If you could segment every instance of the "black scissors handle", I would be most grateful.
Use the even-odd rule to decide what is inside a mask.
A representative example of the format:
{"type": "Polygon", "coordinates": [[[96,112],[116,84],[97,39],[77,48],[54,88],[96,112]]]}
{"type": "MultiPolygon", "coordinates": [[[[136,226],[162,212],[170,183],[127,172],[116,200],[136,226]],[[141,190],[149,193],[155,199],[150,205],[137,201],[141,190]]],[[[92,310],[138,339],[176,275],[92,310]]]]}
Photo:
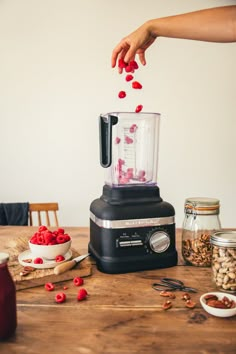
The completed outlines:
{"type": "Polygon", "coordinates": [[[177,279],[171,278],[167,278],[165,277],[160,279],[161,281],[160,283],[156,283],[152,284],[152,287],[156,290],[165,290],[163,289],[170,291],[177,290],[189,292],[197,292],[197,289],[189,287],[186,287],[182,281],[177,279]]]}
{"type": "Polygon", "coordinates": [[[183,288],[184,287],[184,283],[181,281],[177,279],[171,278],[165,278],[167,277],[163,278],[160,280],[164,283],[169,285],[169,286],[174,288],[175,289],[179,289],[179,290],[183,288]]]}

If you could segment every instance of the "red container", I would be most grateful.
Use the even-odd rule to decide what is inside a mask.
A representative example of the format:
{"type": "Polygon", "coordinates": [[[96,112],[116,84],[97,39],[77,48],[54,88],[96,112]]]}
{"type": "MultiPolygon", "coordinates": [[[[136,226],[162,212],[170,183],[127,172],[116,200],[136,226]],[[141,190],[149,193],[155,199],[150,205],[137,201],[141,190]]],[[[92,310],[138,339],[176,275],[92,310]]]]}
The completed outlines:
{"type": "Polygon", "coordinates": [[[16,303],[16,288],[8,268],[9,254],[0,252],[0,340],[4,340],[8,338],[15,333],[16,328],[17,324],[16,303]]]}

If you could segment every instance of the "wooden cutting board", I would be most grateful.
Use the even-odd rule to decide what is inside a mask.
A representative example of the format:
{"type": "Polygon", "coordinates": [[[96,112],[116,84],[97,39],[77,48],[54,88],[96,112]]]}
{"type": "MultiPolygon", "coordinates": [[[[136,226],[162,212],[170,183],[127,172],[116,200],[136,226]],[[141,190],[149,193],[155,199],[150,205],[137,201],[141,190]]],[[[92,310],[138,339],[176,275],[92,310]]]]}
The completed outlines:
{"type": "MultiPolygon", "coordinates": [[[[19,237],[15,239],[10,241],[6,245],[6,251],[9,253],[10,257],[8,264],[9,270],[12,276],[16,286],[16,290],[20,290],[39,286],[43,285],[48,282],[54,283],[73,279],[75,276],[84,277],[90,276],[92,273],[92,265],[91,261],[88,257],[72,269],[63,273],[59,275],[54,275],[53,268],[45,269],[36,269],[24,276],[20,275],[24,268],[18,261],[18,255],[22,252],[28,249],[28,238],[24,237],[19,237]]],[[[72,258],[76,257],[80,255],[77,251],[72,248],[72,258]]]]}

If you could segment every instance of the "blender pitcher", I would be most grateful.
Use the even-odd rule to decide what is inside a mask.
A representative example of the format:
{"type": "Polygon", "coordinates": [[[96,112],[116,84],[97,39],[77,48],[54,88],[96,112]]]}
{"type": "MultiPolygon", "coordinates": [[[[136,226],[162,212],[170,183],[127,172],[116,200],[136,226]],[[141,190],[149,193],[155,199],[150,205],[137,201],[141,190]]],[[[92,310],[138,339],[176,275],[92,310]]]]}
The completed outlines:
{"type": "Polygon", "coordinates": [[[106,168],[105,180],[105,184],[114,187],[126,187],[148,185],[152,186],[156,185],[157,181],[158,150],[159,140],[159,134],[160,114],[156,113],[143,113],[122,112],[118,113],[108,113],[100,116],[100,162],[102,167],[106,168]]]}
{"type": "Polygon", "coordinates": [[[95,258],[98,269],[106,273],[123,273],[133,271],[170,267],[177,264],[177,252],[175,246],[175,211],[173,206],[161,198],[159,187],[157,183],[157,170],[160,114],[154,113],[113,112],[99,116],[100,128],[100,163],[105,169],[105,183],[100,197],[93,200],[90,206],[90,239],[88,247],[89,253],[95,258]]]}

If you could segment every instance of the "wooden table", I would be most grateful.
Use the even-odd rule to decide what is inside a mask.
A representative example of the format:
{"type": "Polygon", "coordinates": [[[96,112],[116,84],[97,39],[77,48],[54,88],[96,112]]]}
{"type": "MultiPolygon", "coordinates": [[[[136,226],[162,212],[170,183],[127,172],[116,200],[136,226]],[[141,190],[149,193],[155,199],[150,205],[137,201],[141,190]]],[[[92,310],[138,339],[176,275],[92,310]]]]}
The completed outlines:
{"type": "MultiPolygon", "coordinates": [[[[62,304],[56,304],[54,300],[55,292],[46,292],[43,286],[17,291],[18,326],[15,336],[0,345],[0,354],[50,354],[73,353],[90,354],[94,353],[105,354],[127,354],[138,353],[142,354],[161,353],[183,354],[236,353],[236,316],[229,318],[217,318],[210,315],[202,309],[199,300],[201,293],[216,290],[211,280],[211,269],[180,265],[171,268],[125,274],[112,275],[101,273],[94,266],[92,276],[85,278],[84,286],[89,294],[88,300],[79,302],[76,299],[77,289],[70,280],[57,286],[61,289],[65,284],[69,287],[66,291],[67,301],[62,304]],[[165,299],[156,291],[152,289],[151,284],[161,276],[166,276],[184,280],[187,285],[195,287],[199,290],[197,294],[192,295],[192,299],[197,302],[197,306],[193,309],[186,308],[180,292],[176,292],[176,297],[170,310],[164,312],[162,305],[165,299]]],[[[19,236],[31,236],[36,228],[30,227],[20,227],[0,226],[0,250],[4,251],[4,245],[6,241],[19,236]]],[[[81,253],[87,251],[89,228],[65,227],[66,231],[71,235],[75,247],[81,253]]],[[[181,230],[177,230],[177,239],[180,246],[181,230]]]]}

